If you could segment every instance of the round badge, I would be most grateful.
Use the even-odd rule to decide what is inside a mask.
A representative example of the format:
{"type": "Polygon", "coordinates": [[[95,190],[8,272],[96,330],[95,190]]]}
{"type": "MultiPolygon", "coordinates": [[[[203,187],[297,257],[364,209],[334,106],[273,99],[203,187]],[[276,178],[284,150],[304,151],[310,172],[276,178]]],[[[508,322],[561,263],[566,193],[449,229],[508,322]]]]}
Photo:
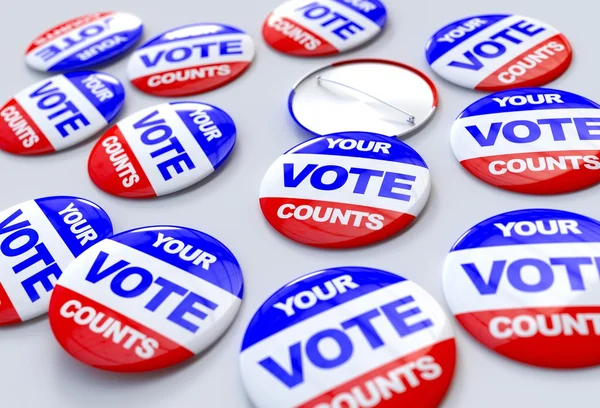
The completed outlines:
{"type": "Polygon", "coordinates": [[[280,52],[292,55],[305,57],[330,55],[340,53],[357,47],[371,40],[381,32],[386,22],[387,14],[385,6],[378,0],[289,0],[274,10],[267,18],[263,26],[263,36],[265,40],[271,47],[280,52]]]}
{"type": "Polygon", "coordinates": [[[36,70],[52,72],[58,71],[75,70],[97,65],[120,56],[136,43],[142,35],[143,27],[142,21],[138,17],[122,12],[99,12],[82,16],[69,20],[50,29],[34,39],[26,51],[26,63],[36,70]]]}
{"type": "Polygon", "coordinates": [[[230,154],[235,144],[236,136],[236,127],[230,116],[215,106],[198,102],[171,102],[144,109],[120,121],[103,135],[92,150],[88,164],[89,175],[94,183],[105,192],[122,197],[137,198],[161,196],[181,190],[202,180],[220,167],[230,154]]]}
{"type": "Polygon", "coordinates": [[[591,186],[600,181],[600,133],[600,105],[585,98],[568,92],[544,88],[525,88],[499,92],[480,99],[462,112],[453,124],[451,131],[451,144],[455,155],[465,169],[487,183],[510,191],[535,194],[551,194],[571,192],[591,186]]]}
{"type": "Polygon", "coordinates": [[[430,175],[426,164],[418,153],[401,141],[386,136],[369,133],[349,132],[313,138],[293,148],[280,157],[268,170],[262,181],[260,192],[260,203],[263,214],[271,225],[285,236],[300,243],[326,248],[347,248],[370,244],[388,238],[408,226],[418,215],[426,204],[430,191],[430,175]]]}
{"type": "Polygon", "coordinates": [[[150,40],[138,49],[130,58],[128,69],[128,75],[134,86],[145,92],[160,96],[180,96],[197,94],[218,88],[234,80],[248,68],[254,56],[254,45],[250,36],[237,28],[225,25],[212,24],[194,24],[176,28],[163,33],[150,40]]]}
{"type": "Polygon", "coordinates": [[[369,132],[398,137],[414,132],[422,126],[431,118],[437,107],[437,91],[432,81],[424,74],[412,67],[398,62],[378,59],[357,59],[344,61],[325,66],[310,73],[301,79],[294,87],[288,98],[288,105],[291,116],[301,127],[315,135],[325,135],[333,133],[358,131],[369,132]]]}
{"type": "Polygon", "coordinates": [[[455,365],[455,343],[451,326],[443,310],[431,296],[416,284],[399,276],[376,269],[360,267],[341,267],[311,273],[291,282],[280,289],[263,304],[252,319],[246,331],[241,349],[240,362],[242,379],[250,398],[257,408],[277,408],[408,407],[435,408],[442,400],[451,382],[455,365]]]}
{"type": "Polygon", "coordinates": [[[7,325],[29,320],[44,314],[48,311],[50,296],[57,281],[73,260],[95,244],[112,234],[112,225],[109,217],[104,210],[92,202],[81,198],[66,196],[54,196],[27,201],[0,212],[0,268],[2,272],[0,276],[0,325],[7,325]]]}
{"type": "Polygon", "coordinates": [[[475,16],[456,21],[442,28],[429,39],[426,46],[426,58],[434,71],[447,80],[463,87],[485,91],[496,91],[513,88],[542,86],[559,77],[569,66],[572,56],[572,50],[567,38],[554,28],[540,21],[518,15],[499,14],[475,16]]]}
{"type": "Polygon", "coordinates": [[[524,363],[551,368],[577,368],[600,364],[600,350],[597,346],[600,333],[600,222],[574,213],[544,209],[530,209],[504,213],[488,219],[473,227],[463,235],[452,248],[445,262],[443,279],[444,291],[450,308],[461,325],[479,341],[492,350],[504,356],[524,363]]]}
{"type": "Polygon", "coordinates": [[[169,226],[155,226],[131,230],[104,240],[75,260],[58,283],[51,299],[49,315],[51,327],[57,340],[66,351],[85,364],[105,370],[121,372],[138,372],[155,370],[176,364],[201,352],[215,342],[230,326],[240,308],[243,289],[243,279],[240,267],[235,257],[223,244],[207,234],[188,228],[169,226]]]}
{"type": "Polygon", "coordinates": [[[55,76],[41,81],[19,92],[0,108],[0,149],[10,153],[22,155],[38,155],[62,150],[73,146],[91,137],[112,121],[119,113],[124,103],[125,91],[120,81],[111,75],[90,71],[80,71],[55,76]]]}

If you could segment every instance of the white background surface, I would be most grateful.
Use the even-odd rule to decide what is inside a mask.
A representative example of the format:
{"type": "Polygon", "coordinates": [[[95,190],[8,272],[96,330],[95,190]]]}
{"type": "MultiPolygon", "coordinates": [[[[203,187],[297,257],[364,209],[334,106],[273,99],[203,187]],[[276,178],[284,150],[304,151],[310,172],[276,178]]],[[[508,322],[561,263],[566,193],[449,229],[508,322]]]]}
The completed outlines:
{"type": "MultiPolygon", "coordinates": [[[[447,310],[442,292],[441,275],[444,258],[450,246],[468,227],[498,212],[530,207],[549,207],[575,211],[599,219],[598,187],[565,196],[535,197],[500,191],[477,180],[461,168],[450,150],[449,131],[453,120],[466,106],[484,94],[456,87],[435,76],[427,66],[423,52],[426,39],[441,26],[465,16],[488,13],[519,13],[547,22],[566,34],[574,49],[574,60],[568,72],[550,85],[600,101],[600,84],[598,73],[597,15],[590,0],[506,0],[501,3],[475,0],[433,1],[386,0],[390,20],[382,35],[367,46],[334,58],[300,59],[278,54],[264,43],[261,36],[262,21],[280,0],[199,0],[103,0],[101,8],[128,11],[141,17],[145,24],[145,40],[168,29],[193,22],[220,22],[241,27],[254,38],[258,54],[252,66],[242,77],[227,86],[195,98],[224,108],[235,120],[239,130],[238,143],[228,162],[209,180],[178,194],[146,201],[134,201],[108,196],[93,186],[85,170],[93,141],[54,155],[26,158],[0,154],[0,209],[26,200],[47,195],[66,194],[83,196],[102,205],[112,217],[116,231],[152,224],[178,224],[197,228],[222,240],[235,253],[245,273],[246,291],[240,315],[223,338],[203,356],[175,368],[142,375],[117,375],[83,366],[64,352],[52,336],[46,317],[20,326],[0,328],[0,406],[8,408],[33,407],[166,407],[249,408],[238,373],[238,352],[245,326],[264,299],[277,288],[300,275],[323,268],[346,265],[363,265],[387,270],[406,276],[426,288],[447,310]],[[424,70],[433,77],[440,95],[440,109],[427,126],[406,141],[424,157],[432,172],[433,188],[429,204],[413,227],[395,238],[373,246],[349,251],[319,250],[294,243],[275,232],[262,217],[257,198],[261,178],[268,167],[281,153],[308,137],[288,116],[286,103],[289,89],[303,74],[331,61],[359,57],[394,58],[424,70]]],[[[554,371],[525,366],[502,358],[483,348],[457,327],[458,363],[453,384],[443,408],[557,407],[596,407],[600,368],[571,371],[554,371]]],[[[35,35],[66,19],[97,10],[91,2],[72,0],[7,2],[0,17],[0,35],[2,47],[0,98],[4,100],[46,75],[27,69],[22,54],[35,35]]],[[[144,95],[126,83],[127,101],[120,118],[165,99],[144,95]]],[[[127,58],[100,68],[126,81],[127,58]]]]}

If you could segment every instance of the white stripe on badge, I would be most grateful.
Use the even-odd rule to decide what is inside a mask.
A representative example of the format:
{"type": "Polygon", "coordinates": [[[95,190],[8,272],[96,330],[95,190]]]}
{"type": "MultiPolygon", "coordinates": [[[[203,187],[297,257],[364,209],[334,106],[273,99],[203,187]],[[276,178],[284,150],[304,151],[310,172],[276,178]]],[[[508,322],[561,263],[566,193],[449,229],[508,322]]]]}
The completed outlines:
{"type": "MultiPolygon", "coordinates": [[[[600,252],[600,243],[580,243],[563,243],[516,245],[469,249],[450,252],[443,269],[444,291],[449,305],[454,314],[503,309],[522,309],[538,307],[587,306],[600,306],[600,274],[595,264],[581,265],[581,277],[586,290],[571,290],[571,283],[565,266],[557,265],[552,266],[554,281],[550,288],[542,292],[523,292],[513,287],[508,280],[506,269],[513,261],[528,258],[536,258],[548,263],[551,258],[592,257],[600,252]],[[461,265],[474,263],[484,282],[490,282],[493,262],[507,260],[497,287],[496,294],[481,295],[461,265]]],[[[534,266],[521,269],[521,276],[524,282],[534,285],[540,282],[540,274],[534,266]]]]}
{"type": "Polygon", "coordinates": [[[41,81],[27,88],[15,95],[14,99],[19,103],[47,138],[56,151],[75,144],[84,140],[100,130],[108,124],[104,117],[96,108],[67,78],[62,75],[58,75],[48,78],[46,82],[41,81]],[[75,131],[71,125],[66,125],[65,130],[70,133],[64,138],[55,126],[77,113],[68,112],[58,116],[51,121],[47,117],[53,114],[59,112],[63,109],[63,104],[55,108],[46,110],[39,109],[37,102],[45,96],[34,97],[35,99],[29,96],[33,92],[49,81],[52,83],[45,89],[57,88],[68,97],[65,101],[71,101],[89,122],[89,125],[84,126],[78,120],[75,125],[80,127],[75,131]]]}
{"type": "MultiPolygon", "coordinates": [[[[451,130],[452,137],[451,141],[455,155],[459,161],[483,157],[511,154],[538,152],[547,152],[567,150],[600,150],[600,133],[591,129],[590,134],[598,136],[599,140],[581,140],[574,123],[562,124],[565,136],[565,141],[554,140],[549,124],[538,125],[542,133],[537,140],[527,143],[512,143],[503,136],[503,130],[500,130],[494,145],[482,147],[466,128],[468,126],[476,126],[484,137],[488,137],[492,123],[497,122],[505,124],[517,120],[523,120],[535,122],[539,119],[564,118],[582,118],[589,117],[600,118],[600,109],[548,109],[542,110],[498,113],[460,118],[455,121],[451,130]]],[[[528,129],[524,126],[516,126],[515,135],[522,137],[528,137],[528,129]]]]}
{"type": "MultiPolygon", "coordinates": [[[[428,195],[430,188],[430,174],[427,168],[395,162],[363,158],[313,154],[287,154],[279,157],[272,166],[275,171],[268,170],[261,185],[260,198],[287,198],[308,199],[318,201],[326,201],[366,206],[415,215],[419,213],[427,201],[420,198],[424,195],[428,195]],[[405,183],[411,186],[410,190],[395,188],[392,192],[411,196],[409,201],[379,196],[384,177],[371,177],[364,194],[353,193],[359,176],[355,174],[349,174],[348,181],[337,190],[327,191],[318,190],[311,185],[309,175],[295,188],[288,188],[284,187],[283,169],[284,163],[294,163],[294,178],[309,164],[317,164],[321,167],[327,165],[341,166],[348,171],[353,167],[379,171],[399,173],[417,177],[415,181],[397,179],[399,183],[405,183]]],[[[333,182],[333,173],[323,177],[323,182],[333,182]],[[332,176],[328,181],[328,176],[332,176]]]]}
{"type": "MultiPolygon", "coordinates": [[[[21,282],[43,270],[46,266],[42,260],[15,275],[12,268],[16,265],[30,258],[36,253],[36,249],[32,249],[19,256],[9,258],[0,254],[0,268],[3,274],[2,285],[22,321],[28,320],[41,314],[40,310],[47,311],[51,292],[47,292],[40,282],[33,285],[40,297],[40,299],[32,303],[24,289],[21,282]]],[[[74,258],[69,249],[35,201],[31,200],[3,211],[2,214],[9,216],[19,209],[23,210],[22,215],[14,220],[12,224],[18,223],[27,220],[32,224],[29,228],[35,229],[39,236],[38,244],[43,243],[51,254],[63,273],[74,258]]],[[[52,275],[47,278],[55,286],[57,279],[52,275]]],[[[11,233],[0,237],[0,243],[4,241],[11,233]]]]}
{"type": "MultiPolygon", "coordinates": [[[[452,338],[452,330],[443,311],[429,294],[410,281],[403,281],[352,300],[290,327],[258,343],[243,351],[240,357],[240,363],[245,375],[251,376],[256,384],[262,384],[260,390],[253,389],[248,392],[260,392],[268,389],[272,400],[284,406],[296,406],[335,387],[345,383],[363,374],[425,347],[452,338]],[[359,328],[353,327],[344,331],[351,339],[354,351],[349,361],[335,368],[324,370],[315,366],[306,358],[305,349],[306,342],[312,335],[329,328],[342,329],[339,323],[407,296],[412,296],[416,301],[397,308],[399,312],[417,307],[421,308],[421,313],[406,319],[407,324],[412,325],[429,318],[433,322],[433,326],[402,338],[383,314],[370,321],[385,345],[373,350],[359,328]],[[291,372],[289,351],[288,347],[297,342],[302,343],[304,382],[291,389],[257,363],[270,356],[286,371],[291,372]]],[[[337,355],[340,347],[334,346],[327,355],[337,355]]]]}
{"type": "Polygon", "coordinates": [[[559,31],[540,21],[518,15],[513,15],[493,24],[460,44],[439,58],[431,65],[434,70],[443,74],[443,76],[460,85],[471,88],[475,88],[478,84],[507,63],[536,45],[541,43],[559,33],[559,31]],[[499,40],[499,42],[506,46],[506,52],[497,58],[489,59],[478,57],[483,64],[482,68],[476,71],[447,65],[453,61],[468,62],[463,54],[468,51],[472,51],[474,47],[483,41],[488,40],[491,36],[516,23],[524,19],[537,27],[544,27],[546,30],[532,37],[525,35],[521,35],[517,38],[522,41],[520,44],[508,43],[508,40],[499,40]]]}
{"type": "MultiPolygon", "coordinates": [[[[238,308],[241,303],[240,299],[221,288],[161,260],[110,239],[105,239],[91,248],[86,253],[75,260],[69,269],[70,274],[79,274],[78,278],[61,281],[60,285],[91,299],[141,324],[193,352],[201,349],[215,340],[222,331],[218,327],[227,327],[236,315],[230,311],[232,307],[238,308]],[[130,266],[143,268],[152,273],[154,280],[161,277],[210,300],[218,305],[214,311],[198,304],[193,307],[206,313],[207,317],[202,320],[192,314],[186,313],[184,319],[200,328],[195,334],[167,319],[183,298],[180,294],[172,294],[153,312],[145,308],[162,287],[154,282],[144,293],[132,298],[123,298],[113,293],[110,285],[116,273],[94,284],[86,280],[86,276],[97,258],[100,250],[110,254],[102,267],[102,271],[121,260],[130,262],[130,266]]],[[[132,277],[125,280],[123,286],[131,289],[139,282],[139,278],[132,277]]]]}
{"type": "Polygon", "coordinates": [[[234,62],[249,62],[253,59],[254,53],[254,45],[252,39],[246,34],[240,33],[238,34],[227,34],[189,39],[183,39],[140,49],[131,57],[128,69],[130,79],[134,80],[138,78],[158,73],[198,66],[234,62]],[[221,56],[215,48],[219,45],[213,45],[209,50],[209,56],[204,58],[200,58],[201,49],[192,47],[200,44],[217,43],[232,40],[241,40],[240,48],[243,54],[227,55],[221,56]],[[179,62],[168,62],[165,58],[165,54],[169,51],[179,47],[192,48],[192,54],[189,58],[179,62]],[[163,53],[159,62],[154,66],[148,67],[141,61],[141,56],[146,56],[152,63],[162,51],[163,53]]]}
{"type": "Polygon", "coordinates": [[[181,110],[185,109],[194,110],[202,109],[201,105],[189,104],[181,104],[177,105],[163,104],[143,110],[118,122],[118,126],[150,182],[157,196],[164,195],[191,185],[214,171],[210,161],[194,137],[178,115],[176,109],[181,110]],[[146,145],[142,142],[141,137],[145,130],[152,128],[135,129],[132,125],[157,109],[159,113],[149,121],[163,119],[173,132],[171,137],[176,137],[196,167],[190,170],[185,163],[181,163],[183,170],[180,174],[173,168],[169,166],[169,172],[172,178],[168,180],[164,179],[157,165],[180,154],[173,150],[152,159],[151,153],[168,146],[168,142],[151,145],[146,145]]]}
{"type": "Polygon", "coordinates": [[[381,28],[371,20],[350,8],[332,0],[319,0],[319,4],[328,8],[332,11],[348,18],[353,22],[365,29],[348,36],[348,39],[344,40],[331,31],[339,26],[331,28],[327,27],[322,27],[323,19],[318,19],[314,20],[304,17],[304,10],[295,11],[309,4],[314,3],[314,0],[298,0],[286,2],[274,10],[272,17],[285,17],[297,23],[306,29],[319,36],[340,51],[351,48],[363,43],[373,37],[373,33],[379,32],[381,28]]]}

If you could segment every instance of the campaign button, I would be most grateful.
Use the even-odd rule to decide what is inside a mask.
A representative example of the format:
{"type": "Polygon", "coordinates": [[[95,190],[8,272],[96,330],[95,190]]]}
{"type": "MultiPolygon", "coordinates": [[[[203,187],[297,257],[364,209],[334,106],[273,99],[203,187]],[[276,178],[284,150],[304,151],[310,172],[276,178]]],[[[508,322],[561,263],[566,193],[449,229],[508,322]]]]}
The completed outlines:
{"type": "Polygon", "coordinates": [[[289,0],[278,7],[268,16],[263,25],[263,36],[265,40],[271,47],[280,52],[292,55],[305,57],[330,55],[340,53],[362,45],[372,39],[380,33],[384,27],[387,19],[387,10],[380,0],[289,0]]]}
{"type": "Polygon", "coordinates": [[[269,223],[282,234],[291,239],[304,244],[326,248],[347,248],[370,244],[392,236],[408,226],[418,215],[425,205],[429,196],[431,184],[428,167],[420,155],[406,144],[390,137],[372,133],[346,132],[313,138],[296,146],[278,158],[268,170],[262,181],[260,192],[260,203],[263,214],[269,223]]]}
{"type": "Polygon", "coordinates": [[[115,58],[123,54],[138,41],[142,34],[143,28],[142,21],[137,17],[128,13],[120,12],[99,12],[81,16],[59,24],[36,37],[26,51],[26,63],[31,67],[37,70],[51,72],[73,70],[94,66],[115,58]]]}
{"type": "Polygon", "coordinates": [[[81,198],[66,196],[53,196],[27,201],[0,212],[0,296],[0,325],[6,325],[30,320],[47,312],[51,293],[57,281],[73,260],[95,244],[112,234],[112,225],[109,217],[104,210],[94,203],[81,198]]]}
{"type": "Polygon", "coordinates": [[[380,270],[363,267],[340,267],[313,272],[285,285],[263,303],[250,322],[243,340],[240,357],[241,376],[249,397],[257,408],[367,408],[371,407],[386,408],[408,407],[435,408],[440,404],[452,380],[456,357],[455,343],[452,328],[444,312],[435,299],[416,284],[400,276],[380,270]]]}
{"type": "Polygon", "coordinates": [[[381,59],[366,58],[368,59],[354,59],[336,62],[317,69],[304,76],[293,88],[288,97],[288,109],[294,121],[307,131],[319,136],[342,132],[370,132],[395,137],[404,136],[417,131],[432,117],[436,110],[438,102],[437,90],[430,78],[415,68],[400,62],[381,59]]]}
{"type": "Polygon", "coordinates": [[[58,151],[71,147],[89,138],[106,126],[118,115],[124,103],[125,92],[120,80],[110,75],[92,71],[81,71],[53,76],[32,85],[13,96],[0,110],[0,149],[10,153],[22,155],[36,155],[58,151]]]}
{"type": "Polygon", "coordinates": [[[449,24],[438,31],[426,43],[426,58],[434,71],[447,80],[463,87],[485,91],[497,91],[514,88],[542,86],[556,79],[566,71],[572,59],[572,49],[566,37],[550,25],[534,19],[518,15],[496,14],[467,17],[449,24]]]}
{"type": "Polygon", "coordinates": [[[491,185],[515,192],[535,194],[553,194],[571,192],[592,186],[600,181],[600,105],[588,99],[572,93],[548,88],[524,88],[498,92],[480,99],[468,107],[458,116],[451,129],[451,145],[456,157],[464,168],[477,177],[491,185]]]}
{"type": "Polygon", "coordinates": [[[524,363],[551,368],[577,368],[600,364],[600,350],[597,345],[600,338],[600,222],[575,213],[548,209],[528,209],[504,213],[490,218],[469,229],[453,246],[444,264],[443,285],[448,305],[461,325],[474,337],[488,348],[504,356],[524,363]]]}
{"type": "Polygon", "coordinates": [[[153,38],[140,47],[130,58],[128,68],[128,75],[133,85],[142,91],[159,96],[182,96],[203,93],[220,87],[231,82],[245,72],[250,65],[255,53],[253,40],[247,33],[234,27],[220,24],[204,23],[184,26],[167,31],[153,38]]]}
{"type": "Polygon", "coordinates": [[[207,177],[223,164],[233,149],[236,139],[236,127],[230,116],[219,108],[205,103],[184,101],[160,104],[140,111],[122,120],[108,130],[100,139],[91,152],[88,163],[88,169],[91,180],[103,191],[118,196],[132,198],[140,198],[160,196],[184,189],[207,177]]]}
{"type": "Polygon", "coordinates": [[[241,304],[243,289],[243,276],[237,260],[225,245],[209,235],[193,229],[173,226],[152,226],[127,231],[102,241],[75,260],[58,282],[50,302],[49,318],[51,327],[57,340],[66,351],[81,362],[100,369],[121,372],[137,372],[155,370],[176,364],[201,352],[219,339],[233,321],[241,304]]]}

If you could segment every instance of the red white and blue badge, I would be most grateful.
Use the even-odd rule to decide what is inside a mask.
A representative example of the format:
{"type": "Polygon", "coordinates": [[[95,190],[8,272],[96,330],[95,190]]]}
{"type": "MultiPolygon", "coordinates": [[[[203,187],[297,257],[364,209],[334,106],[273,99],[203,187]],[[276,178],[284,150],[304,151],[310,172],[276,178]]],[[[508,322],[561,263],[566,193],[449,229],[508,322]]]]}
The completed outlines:
{"type": "Polygon", "coordinates": [[[428,41],[426,47],[426,58],[434,71],[447,80],[463,87],[485,91],[496,91],[513,88],[542,86],[559,77],[568,67],[572,58],[572,50],[567,38],[556,29],[540,21],[518,15],[499,14],[474,16],[459,20],[446,26],[433,35],[428,41]]]}
{"type": "Polygon", "coordinates": [[[57,281],[73,260],[95,244],[112,234],[112,225],[109,217],[104,210],[92,202],[81,198],[66,196],[54,196],[27,201],[0,212],[0,296],[0,325],[7,325],[29,320],[44,314],[48,311],[50,296],[57,281]]]}
{"type": "Polygon", "coordinates": [[[263,304],[252,319],[244,336],[240,358],[241,375],[249,397],[257,408],[318,408],[367,407],[389,408],[406,407],[435,408],[442,400],[452,380],[456,359],[455,343],[451,326],[443,310],[431,296],[416,284],[402,277],[376,269],[361,267],[341,267],[314,272],[289,283],[280,289],[263,304]]]}
{"type": "Polygon", "coordinates": [[[169,226],[154,226],[131,230],[104,240],[78,258],[59,281],[51,298],[49,315],[51,327],[57,340],[68,353],[85,364],[101,369],[120,372],[134,372],[149,371],[174,365],[199,353],[215,342],[227,329],[234,319],[240,306],[243,292],[243,276],[236,258],[222,243],[207,234],[188,228],[169,226]]]}
{"type": "Polygon", "coordinates": [[[15,95],[0,110],[0,149],[10,153],[24,155],[38,155],[62,150],[75,145],[91,137],[112,121],[119,113],[124,103],[125,91],[120,81],[111,75],[90,71],[79,71],[79,72],[67,73],[48,78],[28,87],[15,95]]]}
{"type": "Polygon", "coordinates": [[[524,363],[551,368],[577,368],[600,364],[600,349],[598,343],[600,332],[600,222],[577,214],[564,211],[544,209],[530,209],[504,213],[483,221],[466,232],[452,248],[445,262],[443,279],[444,291],[449,305],[456,318],[469,333],[490,349],[504,356],[524,363]]]}
{"type": "Polygon", "coordinates": [[[588,187],[600,182],[600,105],[588,99],[568,92],[544,88],[524,88],[499,92],[480,99],[462,112],[453,124],[451,131],[451,144],[455,155],[465,169],[477,177],[490,184],[511,191],[535,194],[551,194],[571,192],[588,187]]]}
{"type": "Polygon", "coordinates": [[[380,33],[384,27],[387,19],[387,10],[380,0],[289,0],[274,10],[267,18],[263,26],[263,37],[268,44],[278,51],[292,55],[305,57],[331,55],[346,51],[368,42],[380,33]]]}
{"type": "Polygon", "coordinates": [[[144,109],[120,121],[103,135],[92,150],[88,164],[89,175],[94,183],[105,192],[122,197],[141,198],[161,196],[181,190],[194,184],[208,176],[221,166],[231,153],[236,141],[236,127],[230,116],[215,106],[198,102],[171,102],[144,109]]]}
{"type": "Polygon", "coordinates": [[[281,156],[268,170],[262,181],[260,193],[260,203],[263,214],[271,225],[285,236],[300,243],[326,248],[347,248],[370,244],[392,236],[409,225],[423,209],[429,196],[431,183],[428,167],[420,155],[406,144],[390,137],[371,133],[347,132],[313,138],[296,146],[281,156]]]}
{"type": "Polygon", "coordinates": [[[388,238],[408,226],[420,213],[427,201],[431,187],[429,170],[422,157],[405,143],[389,137],[372,133],[346,132],[313,138],[289,150],[273,163],[265,175],[260,188],[260,206],[265,217],[274,228],[287,237],[303,244],[327,248],[347,248],[370,244],[388,238]]]}
{"type": "Polygon", "coordinates": [[[99,12],[82,16],[69,20],[50,29],[36,37],[29,46],[26,52],[26,63],[31,67],[37,70],[50,72],[75,70],[100,64],[120,56],[136,43],[142,35],[143,27],[142,21],[136,16],[122,12],[99,12]]]}
{"type": "Polygon", "coordinates": [[[128,75],[134,86],[145,92],[160,96],[180,96],[197,94],[218,88],[232,81],[242,74],[249,67],[255,53],[253,41],[249,35],[237,28],[220,24],[204,23],[179,27],[160,34],[144,44],[129,58],[128,75]]]}

